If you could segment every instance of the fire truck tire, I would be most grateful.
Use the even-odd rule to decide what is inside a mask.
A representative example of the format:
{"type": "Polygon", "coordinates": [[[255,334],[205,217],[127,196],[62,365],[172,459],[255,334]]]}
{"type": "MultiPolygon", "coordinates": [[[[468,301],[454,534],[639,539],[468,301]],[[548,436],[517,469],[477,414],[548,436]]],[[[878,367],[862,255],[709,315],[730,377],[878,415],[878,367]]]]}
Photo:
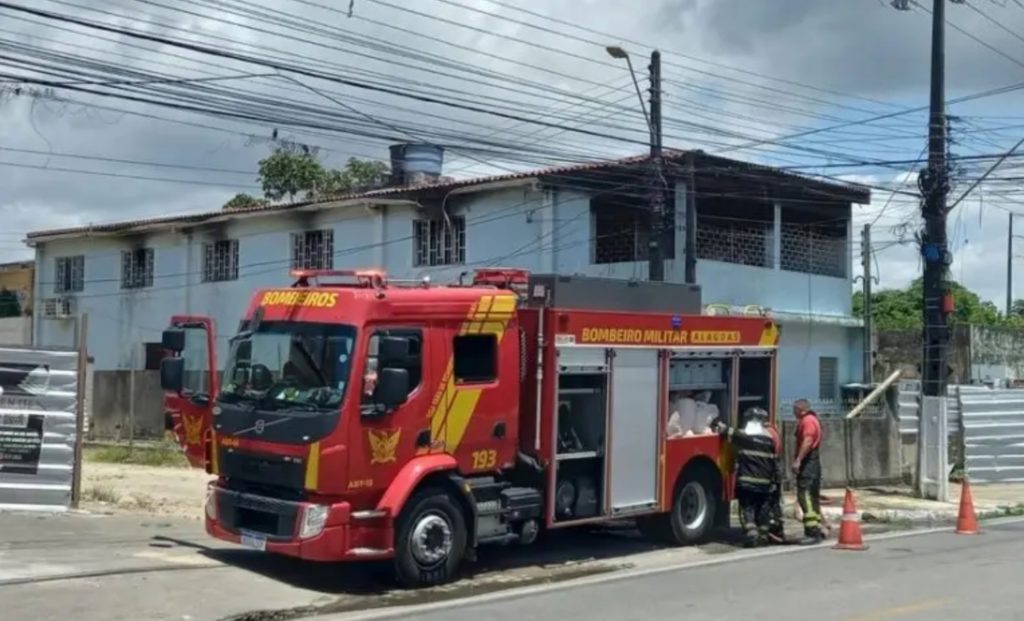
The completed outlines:
{"type": "Polygon", "coordinates": [[[395,566],[396,579],[400,585],[409,588],[433,586],[450,581],[456,576],[465,553],[468,536],[465,518],[456,500],[449,494],[437,488],[426,488],[415,493],[400,514],[396,529],[395,566]]]}
{"type": "Polygon", "coordinates": [[[706,468],[698,468],[684,474],[684,478],[677,485],[671,512],[668,517],[668,533],[671,544],[678,545],[687,545],[701,543],[709,539],[715,529],[715,520],[718,504],[715,499],[720,495],[718,480],[714,472],[706,468]]]}

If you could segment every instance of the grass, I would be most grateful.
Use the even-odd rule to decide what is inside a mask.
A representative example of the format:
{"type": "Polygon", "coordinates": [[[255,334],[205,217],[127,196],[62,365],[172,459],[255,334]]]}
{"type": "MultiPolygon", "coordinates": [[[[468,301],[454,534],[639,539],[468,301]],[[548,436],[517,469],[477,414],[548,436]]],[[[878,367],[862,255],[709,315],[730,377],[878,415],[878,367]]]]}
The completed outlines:
{"type": "Polygon", "coordinates": [[[105,486],[87,487],[84,493],[84,500],[89,501],[113,504],[117,504],[121,497],[113,488],[105,486]]]}
{"type": "Polygon", "coordinates": [[[177,444],[167,443],[161,443],[154,445],[136,446],[132,449],[123,444],[94,447],[85,447],[84,452],[84,460],[93,462],[147,466],[188,468],[188,463],[177,444]]]}

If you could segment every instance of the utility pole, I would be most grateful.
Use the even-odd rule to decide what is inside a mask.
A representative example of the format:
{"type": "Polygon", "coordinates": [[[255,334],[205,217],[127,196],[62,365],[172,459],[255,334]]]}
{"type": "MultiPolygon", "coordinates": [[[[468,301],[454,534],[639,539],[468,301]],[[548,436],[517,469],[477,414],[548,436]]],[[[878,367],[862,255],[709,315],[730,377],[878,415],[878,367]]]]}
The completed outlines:
{"type": "Polygon", "coordinates": [[[865,223],[862,234],[862,253],[863,281],[863,308],[864,330],[863,365],[863,384],[868,385],[873,384],[873,330],[872,307],[872,280],[871,225],[865,223]]]}
{"type": "Polygon", "coordinates": [[[648,114],[630,56],[621,46],[606,46],[606,52],[613,58],[626,60],[649,130],[651,181],[648,251],[648,278],[652,281],[664,281],[664,256],[663,247],[666,242],[666,210],[668,186],[665,176],[664,165],[662,157],[662,108],[661,63],[660,52],[656,50],[652,51],[648,68],[650,83],[649,99],[650,113],[648,114]]]}
{"type": "Polygon", "coordinates": [[[949,184],[946,156],[946,124],[944,90],[944,41],[946,0],[933,0],[932,21],[929,150],[928,167],[921,172],[919,180],[924,200],[922,208],[924,227],[921,233],[921,251],[924,262],[923,287],[923,337],[922,394],[926,396],[945,396],[947,377],[947,351],[950,338],[948,316],[953,310],[952,300],[948,291],[947,272],[950,259],[947,247],[947,199],[949,184]]]}
{"type": "Polygon", "coordinates": [[[666,192],[662,153],[662,109],[661,66],[660,51],[655,50],[651,53],[649,69],[650,87],[650,155],[654,176],[652,188],[651,215],[648,253],[649,281],[664,281],[664,255],[662,245],[665,240],[665,216],[666,192]]]}
{"type": "Polygon", "coordinates": [[[1008,214],[1007,270],[1006,293],[1006,306],[1005,313],[1007,318],[1011,317],[1012,307],[1012,283],[1013,261],[1013,212],[1008,214]]]}

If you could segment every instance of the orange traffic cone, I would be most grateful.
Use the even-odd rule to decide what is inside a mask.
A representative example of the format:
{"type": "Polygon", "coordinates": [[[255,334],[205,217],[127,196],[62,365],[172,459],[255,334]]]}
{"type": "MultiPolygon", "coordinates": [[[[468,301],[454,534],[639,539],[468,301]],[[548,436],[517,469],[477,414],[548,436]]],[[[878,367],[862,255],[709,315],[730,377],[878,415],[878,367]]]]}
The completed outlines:
{"type": "Polygon", "coordinates": [[[979,530],[978,523],[973,504],[973,501],[968,480],[966,475],[963,480],[956,531],[957,534],[965,534],[969,535],[978,534],[979,530]]]}
{"type": "Polygon", "coordinates": [[[844,503],[838,542],[832,549],[861,551],[869,549],[863,541],[860,525],[860,518],[855,506],[852,490],[847,488],[844,503]]]}

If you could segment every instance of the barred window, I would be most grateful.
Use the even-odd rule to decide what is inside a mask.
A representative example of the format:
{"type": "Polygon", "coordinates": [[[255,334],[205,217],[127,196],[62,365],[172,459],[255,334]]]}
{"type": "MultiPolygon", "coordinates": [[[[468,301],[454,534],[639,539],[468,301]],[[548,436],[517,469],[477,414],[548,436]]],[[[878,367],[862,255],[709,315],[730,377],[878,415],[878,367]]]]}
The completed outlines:
{"type": "Polygon", "coordinates": [[[414,220],[413,224],[414,246],[414,263],[416,267],[451,265],[463,264],[465,260],[465,248],[466,238],[465,219],[461,216],[452,216],[448,218],[414,220]]]}
{"type": "Polygon", "coordinates": [[[154,279],[154,250],[150,248],[139,248],[122,252],[122,277],[121,288],[126,289],[136,289],[152,287],[154,279]]]}
{"type": "Polygon", "coordinates": [[[835,401],[838,397],[838,359],[834,357],[819,357],[819,399],[826,401],[835,401]]]}
{"type": "Polygon", "coordinates": [[[781,233],[781,269],[786,270],[842,278],[847,277],[847,266],[848,260],[845,221],[840,229],[835,226],[783,222],[781,233]]]}
{"type": "Polygon", "coordinates": [[[773,224],[769,222],[716,217],[698,213],[696,256],[700,259],[761,267],[773,267],[772,247],[770,241],[773,224]]]}
{"type": "Polygon", "coordinates": [[[204,244],[203,282],[215,282],[237,280],[239,269],[238,261],[239,251],[238,240],[218,240],[211,243],[204,244]]]}
{"type": "Polygon", "coordinates": [[[594,218],[594,264],[603,264],[642,261],[647,260],[649,252],[650,230],[647,211],[625,207],[617,208],[606,206],[595,206],[593,210],[594,218]]]}
{"type": "Polygon", "coordinates": [[[716,187],[706,196],[701,196],[697,203],[696,255],[698,259],[756,267],[775,268],[774,249],[775,206],[773,202],[761,199],[735,195],[725,187],[716,187]]]}
{"type": "Polygon", "coordinates": [[[56,258],[55,265],[54,291],[58,294],[80,292],[84,290],[84,255],[78,255],[76,256],[60,257],[56,258]]]}
{"type": "Polygon", "coordinates": [[[292,234],[292,259],[291,263],[292,269],[333,269],[333,260],[334,250],[332,230],[316,230],[292,234]]]}

